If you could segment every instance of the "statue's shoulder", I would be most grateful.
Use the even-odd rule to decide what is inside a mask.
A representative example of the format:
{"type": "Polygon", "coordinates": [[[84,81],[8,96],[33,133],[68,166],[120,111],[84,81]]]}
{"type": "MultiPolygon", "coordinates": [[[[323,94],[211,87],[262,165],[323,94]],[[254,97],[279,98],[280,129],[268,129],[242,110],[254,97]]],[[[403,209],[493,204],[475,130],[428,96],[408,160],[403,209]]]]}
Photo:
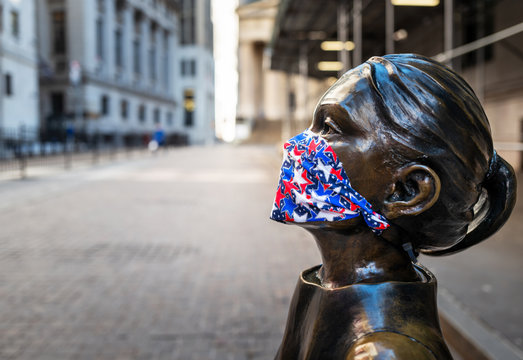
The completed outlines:
{"type": "Polygon", "coordinates": [[[401,360],[406,359],[429,360],[451,360],[451,358],[446,356],[442,358],[440,354],[435,354],[424,345],[415,339],[399,333],[384,331],[380,331],[371,333],[360,338],[352,344],[346,357],[346,360],[366,359],[381,360],[401,360]]]}

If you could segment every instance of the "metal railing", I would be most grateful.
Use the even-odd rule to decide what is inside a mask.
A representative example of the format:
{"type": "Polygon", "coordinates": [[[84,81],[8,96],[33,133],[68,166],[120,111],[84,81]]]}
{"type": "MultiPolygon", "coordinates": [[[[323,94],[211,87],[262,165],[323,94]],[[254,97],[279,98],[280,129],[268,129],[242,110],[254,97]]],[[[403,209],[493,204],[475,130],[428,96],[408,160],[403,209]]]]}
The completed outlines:
{"type": "MultiPolygon", "coordinates": [[[[28,175],[28,169],[33,168],[61,167],[65,169],[70,169],[76,164],[96,164],[103,161],[109,161],[124,157],[130,157],[137,153],[148,152],[147,146],[152,137],[150,133],[129,133],[125,134],[113,133],[76,133],[67,129],[63,129],[43,132],[22,126],[18,128],[0,128],[0,174],[8,174],[23,178],[28,175]]],[[[164,148],[187,145],[187,135],[172,133],[165,136],[164,148]]]]}

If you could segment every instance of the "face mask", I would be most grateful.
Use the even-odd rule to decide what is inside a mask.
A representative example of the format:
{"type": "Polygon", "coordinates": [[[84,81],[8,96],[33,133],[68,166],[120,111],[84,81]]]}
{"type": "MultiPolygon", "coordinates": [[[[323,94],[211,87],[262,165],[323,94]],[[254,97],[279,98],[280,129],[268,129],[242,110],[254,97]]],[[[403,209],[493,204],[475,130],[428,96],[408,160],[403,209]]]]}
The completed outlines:
{"type": "Polygon", "coordinates": [[[375,233],[379,234],[389,226],[385,217],[373,211],[368,201],[351,187],[349,180],[341,164],[330,145],[322,138],[307,129],[306,131],[290,139],[284,146],[284,155],[278,187],[272,211],[270,218],[277,221],[301,223],[323,221],[339,221],[353,218],[362,215],[366,223],[375,233]]]}

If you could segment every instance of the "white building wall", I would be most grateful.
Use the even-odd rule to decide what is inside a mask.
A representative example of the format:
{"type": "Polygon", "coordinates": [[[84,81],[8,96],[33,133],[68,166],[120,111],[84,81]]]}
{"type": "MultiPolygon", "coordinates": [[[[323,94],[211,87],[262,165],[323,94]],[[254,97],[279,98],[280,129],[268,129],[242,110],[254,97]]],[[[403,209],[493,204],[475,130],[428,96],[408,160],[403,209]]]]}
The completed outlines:
{"type": "MultiPolygon", "coordinates": [[[[115,134],[121,136],[132,133],[145,136],[153,133],[157,126],[154,121],[154,109],[160,110],[160,124],[167,134],[181,131],[175,115],[181,102],[179,92],[174,91],[177,74],[174,68],[177,64],[174,60],[178,45],[178,15],[162,1],[157,1],[155,6],[150,2],[131,0],[125,1],[120,24],[117,19],[116,0],[107,0],[103,1],[103,11],[98,10],[98,1],[84,1],[70,0],[56,1],[42,0],[47,6],[42,6],[39,15],[39,27],[50,29],[50,5],[66,8],[67,34],[67,64],[73,60],[79,61],[82,67],[83,80],[79,90],[73,90],[68,78],[68,71],[55,75],[51,80],[42,84],[43,112],[48,117],[50,109],[50,96],[53,91],[63,91],[67,98],[67,115],[71,116],[75,110],[75,94],[81,93],[81,109],[87,116],[82,122],[75,125],[77,129],[85,129],[90,133],[115,134]],[[157,29],[153,35],[156,45],[156,59],[154,65],[157,75],[155,80],[150,77],[150,32],[153,21],[157,29]],[[134,73],[133,43],[137,36],[140,40],[140,75],[134,73]],[[122,31],[122,68],[116,66],[116,29],[122,31]],[[100,18],[103,22],[103,45],[102,58],[97,55],[97,22],[100,18]],[[164,66],[164,36],[168,32],[168,68],[166,73],[164,66]],[[135,36],[135,16],[137,12],[141,13],[140,33],[135,36]],[[109,98],[109,111],[106,115],[102,113],[102,96],[109,98]],[[127,101],[128,116],[125,120],[121,114],[121,100],[127,101]],[[139,106],[145,106],[146,115],[144,122],[138,119],[139,106]],[[168,122],[168,113],[172,113],[172,122],[168,122]]],[[[40,46],[40,55],[51,65],[54,60],[51,54],[52,31],[47,30],[40,46]]]]}
{"type": "Polygon", "coordinates": [[[0,127],[6,129],[17,129],[23,126],[28,129],[37,130],[39,125],[37,67],[36,45],[35,0],[21,0],[17,2],[0,0],[3,7],[3,28],[0,34],[0,92],[0,127]],[[12,34],[11,11],[18,13],[18,35],[12,34]],[[12,94],[8,95],[5,88],[6,74],[10,75],[11,81],[12,94]]]}
{"type": "Polygon", "coordinates": [[[212,50],[208,48],[206,38],[210,19],[206,18],[206,10],[209,0],[195,0],[195,6],[195,44],[187,45],[180,45],[178,53],[176,57],[177,65],[178,80],[175,86],[175,91],[179,94],[181,101],[177,117],[183,128],[183,132],[187,135],[191,144],[210,144],[214,142],[215,135],[214,72],[214,60],[212,50]],[[185,124],[184,92],[188,89],[193,90],[194,94],[195,107],[192,127],[185,124]],[[182,74],[181,64],[185,61],[191,61],[195,61],[196,67],[196,72],[194,75],[188,74],[182,74]]]}
{"type": "Polygon", "coordinates": [[[194,122],[192,126],[185,126],[185,110],[183,104],[180,107],[177,117],[182,125],[185,133],[189,136],[190,142],[194,144],[208,144],[212,142],[214,138],[214,61],[212,55],[209,50],[199,46],[183,46],[180,51],[178,58],[179,65],[178,69],[180,76],[177,86],[177,91],[180,95],[183,103],[184,92],[189,89],[194,91],[195,110],[194,111],[194,122]],[[189,74],[182,76],[181,65],[182,61],[196,61],[196,74],[193,76],[189,74]]]}

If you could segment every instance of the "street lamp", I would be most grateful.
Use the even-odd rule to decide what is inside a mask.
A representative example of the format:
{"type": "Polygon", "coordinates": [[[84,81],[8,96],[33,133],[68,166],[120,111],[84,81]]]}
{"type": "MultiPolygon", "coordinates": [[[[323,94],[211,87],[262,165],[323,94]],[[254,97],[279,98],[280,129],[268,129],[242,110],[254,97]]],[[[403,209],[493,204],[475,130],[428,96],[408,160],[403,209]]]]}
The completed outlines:
{"type": "Polygon", "coordinates": [[[318,70],[323,71],[339,71],[343,69],[343,63],[339,61],[322,61],[317,64],[318,70]]]}
{"type": "Polygon", "coordinates": [[[340,51],[344,50],[351,51],[355,48],[355,46],[354,42],[350,41],[346,41],[344,46],[343,41],[323,41],[320,46],[323,51],[340,51]]]}
{"type": "Polygon", "coordinates": [[[397,6],[420,6],[433,7],[439,5],[439,0],[391,0],[392,5],[397,6]]]}

